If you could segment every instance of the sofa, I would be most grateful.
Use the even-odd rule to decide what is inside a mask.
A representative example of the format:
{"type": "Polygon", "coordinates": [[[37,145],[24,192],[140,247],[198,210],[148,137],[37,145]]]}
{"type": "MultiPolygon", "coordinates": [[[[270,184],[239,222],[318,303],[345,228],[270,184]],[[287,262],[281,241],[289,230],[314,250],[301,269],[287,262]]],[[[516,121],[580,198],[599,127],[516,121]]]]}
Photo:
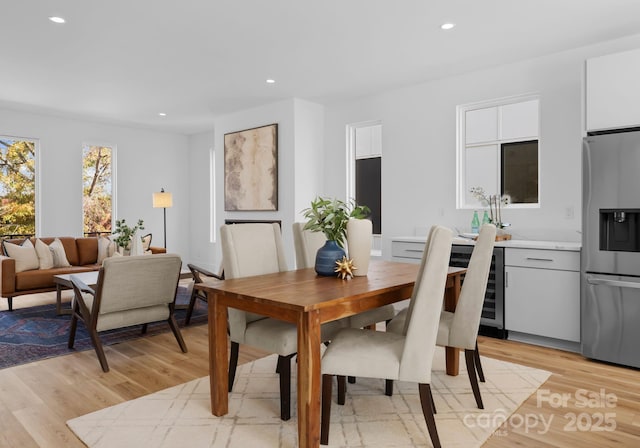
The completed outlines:
{"type": "MultiPolygon", "coordinates": [[[[25,270],[16,273],[16,260],[7,255],[5,244],[2,245],[2,255],[0,255],[0,288],[1,296],[7,298],[9,311],[13,311],[13,298],[22,295],[45,292],[56,291],[53,275],[70,274],[91,271],[97,271],[102,266],[98,262],[98,248],[99,237],[48,237],[44,238],[29,238],[31,244],[35,246],[38,239],[49,246],[57,239],[62,243],[69,266],[48,268],[44,269],[38,268],[25,270]]],[[[26,242],[25,239],[8,239],[3,242],[21,245],[26,242]]],[[[154,247],[149,247],[150,253],[164,253],[167,249],[154,247]]]]}

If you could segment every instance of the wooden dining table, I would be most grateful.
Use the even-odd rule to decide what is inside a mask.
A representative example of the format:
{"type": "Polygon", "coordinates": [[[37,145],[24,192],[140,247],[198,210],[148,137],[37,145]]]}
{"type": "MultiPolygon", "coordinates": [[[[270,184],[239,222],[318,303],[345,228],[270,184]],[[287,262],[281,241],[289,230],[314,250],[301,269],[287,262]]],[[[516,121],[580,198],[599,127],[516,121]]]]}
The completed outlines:
{"type": "MultiPolygon", "coordinates": [[[[313,269],[303,269],[264,275],[225,280],[209,280],[194,286],[208,294],[210,388],[212,415],[221,416],[228,413],[228,353],[227,308],[230,307],[290,322],[297,326],[297,408],[299,448],[319,447],[321,397],[320,393],[321,375],[321,324],[406,299],[411,296],[419,265],[372,259],[367,276],[344,279],[318,276],[313,269]]],[[[461,279],[466,269],[449,267],[444,300],[445,309],[454,309],[460,292],[461,279]]],[[[458,349],[447,348],[447,373],[454,375],[458,372],[458,349]]]]}

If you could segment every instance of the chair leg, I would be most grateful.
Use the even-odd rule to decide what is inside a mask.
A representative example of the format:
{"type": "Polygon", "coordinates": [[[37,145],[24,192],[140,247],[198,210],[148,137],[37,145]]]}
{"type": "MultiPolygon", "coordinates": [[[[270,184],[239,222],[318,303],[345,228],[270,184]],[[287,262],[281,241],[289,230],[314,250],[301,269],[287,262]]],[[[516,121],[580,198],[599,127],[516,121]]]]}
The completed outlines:
{"type": "Polygon", "coordinates": [[[471,386],[477,405],[479,409],[484,409],[484,408],[479,388],[475,367],[474,350],[465,349],[465,358],[468,375],[470,380],[471,386]]]}
{"type": "Polygon", "coordinates": [[[96,353],[103,371],[108,373],[109,368],[99,336],[94,328],[86,328],[89,334],[96,353]]]}
{"type": "Polygon", "coordinates": [[[142,324],[141,329],[141,334],[146,334],[148,328],[148,324],[146,323],[144,324],[142,324]]]}
{"type": "Polygon", "coordinates": [[[171,314],[168,320],[168,322],[173,333],[183,353],[187,353],[189,351],[188,350],[180,331],[174,316],[171,314]]]}
{"type": "Polygon", "coordinates": [[[475,362],[475,366],[477,371],[480,382],[485,382],[485,379],[481,363],[479,351],[477,342],[476,340],[476,345],[474,355],[475,362]]]}
{"type": "Polygon", "coordinates": [[[184,325],[186,326],[190,324],[190,322],[195,305],[195,304],[197,297],[194,290],[191,296],[189,304],[187,308],[184,325]]]}
{"type": "Polygon", "coordinates": [[[422,409],[429,433],[434,448],[441,448],[441,446],[438,435],[433,412],[434,405],[430,385],[428,384],[419,384],[419,392],[422,409]]]}
{"type": "Polygon", "coordinates": [[[389,397],[393,396],[393,380],[391,380],[387,379],[386,381],[385,379],[385,395],[389,396],[389,397]]]}
{"type": "Polygon", "coordinates": [[[230,348],[229,370],[228,375],[228,392],[231,392],[234,382],[237,365],[238,361],[239,347],[239,343],[231,341],[230,348]]]}
{"type": "Polygon", "coordinates": [[[347,379],[348,383],[351,384],[355,384],[356,382],[356,378],[352,376],[348,376],[347,379]]]}
{"type": "Polygon", "coordinates": [[[278,366],[280,385],[280,396],[281,420],[288,421],[291,417],[291,373],[291,359],[294,355],[284,356],[278,355],[278,366]]]}
{"type": "Polygon", "coordinates": [[[323,445],[328,445],[331,408],[332,384],[332,375],[322,375],[322,397],[321,420],[321,428],[320,443],[323,445]]]}
{"type": "Polygon", "coordinates": [[[435,401],[433,397],[432,390],[429,386],[430,402],[431,400],[431,402],[433,414],[437,414],[436,406],[435,405],[435,401]]]}
{"type": "Polygon", "coordinates": [[[77,329],[78,318],[74,311],[73,311],[71,319],[69,335],[68,344],[68,348],[73,348],[75,340],[75,337],[77,329]]]}
{"type": "Polygon", "coordinates": [[[337,399],[337,403],[340,405],[344,405],[345,403],[346,391],[346,378],[345,376],[337,375],[338,395],[337,399]]]}

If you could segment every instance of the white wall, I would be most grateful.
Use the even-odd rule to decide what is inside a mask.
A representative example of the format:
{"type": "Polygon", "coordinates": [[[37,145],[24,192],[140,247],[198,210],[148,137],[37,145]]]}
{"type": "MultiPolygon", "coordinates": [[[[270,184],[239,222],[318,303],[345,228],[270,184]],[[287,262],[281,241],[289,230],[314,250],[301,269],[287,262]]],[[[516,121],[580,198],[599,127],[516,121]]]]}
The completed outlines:
{"type": "Polygon", "coordinates": [[[191,246],[192,262],[215,272],[220,268],[221,251],[219,244],[219,229],[226,219],[257,220],[280,220],[288,267],[293,269],[295,265],[295,254],[291,229],[294,221],[301,219],[299,213],[320,192],[323,175],[322,171],[323,125],[323,107],[314,103],[294,98],[215,118],[213,144],[215,155],[215,202],[216,222],[211,224],[208,191],[209,142],[212,136],[208,133],[191,136],[190,143],[191,175],[190,184],[193,201],[192,207],[191,246]],[[228,212],[224,210],[224,134],[266,125],[278,123],[278,211],[240,211],[228,212]],[[210,243],[209,234],[212,225],[215,229],[216,243],[210,243]]]}
{"type": "Polygon", "coordinates": [[[438,223],[468,231],[473,211],[455,209],[456,173],[456,105],[528,93],[540,94],[541,128],[540,147],[540,209],[508,210],[503,212],[503,219],[514,224],[510,231],[515,237],[579,241],[581,224],[581,141],[584,134],[583,107],[583,69],[585,59],[596,55],[640,46],[640,35],[631,38],[561,53],[537,59],[430,82],[326,107],[325,160],[326,169],[325,185],[331,195],[345,198],[345,126],[350,123],[380,119],[383,127],[383,249],[385,257],[389,257],[391,237],[423,234],[429,226],[438,223]]]}
{"type": "Polygon", "coordinates": [[[169,251],[188,256],[188,242],[184,235],[188,230],[189,216],[188,166],[186,162],[187,146],[187,137],[179,134],[165,133],[22,112],[4,109],[0,109],[0,135],[39,139],[40,144],[38,177],[40,207],[37,211],[41,225],[36,232],[41,236],[82,236],[82,143],[108,144],[117,147],[117,219],[124,218],[134,224],[140,217],[145,223],[145,231],[153,234],[152,246],[163,246],[163,224],[162,209],[152,209],[152,193],[164,188],[173,194],[173,208],[167,210],[167,242],[169,251]]]}

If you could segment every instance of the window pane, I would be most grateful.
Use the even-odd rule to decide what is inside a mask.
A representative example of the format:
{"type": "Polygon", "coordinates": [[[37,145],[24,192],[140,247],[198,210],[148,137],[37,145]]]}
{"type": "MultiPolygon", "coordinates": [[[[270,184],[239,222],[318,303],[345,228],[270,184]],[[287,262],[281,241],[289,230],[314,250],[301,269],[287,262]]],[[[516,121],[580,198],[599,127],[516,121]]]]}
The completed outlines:
{"type": "Polygon", "coordinates": [[[359,205],[367,205],[371,210],[371,214],[370,218],[373,225],[373,234],[381,234],[381,157],[373,157],[375,158],[360,159],[356,160],[356,203],[359,205]]]}
{"type": "Polygon", "coordinates": [[[502,160],[502,194],[508,194],[511,198],[511,203],[538,203],[538,140],[532,141],[501,144],[502,160]]]}
{"type": "Polygon", "coordinates": [[[112,147],[83,145],[83,208],[84,224],[83,228],[85,234],[106,233],[111,233],[112,213],[112,147]]]}
{"type": "Polygon", "coordinates": [[[32,141],[18,140],[13,138],[0,136],[0,235],[35,235],[35,149],[36,143],[32,141]]]}

